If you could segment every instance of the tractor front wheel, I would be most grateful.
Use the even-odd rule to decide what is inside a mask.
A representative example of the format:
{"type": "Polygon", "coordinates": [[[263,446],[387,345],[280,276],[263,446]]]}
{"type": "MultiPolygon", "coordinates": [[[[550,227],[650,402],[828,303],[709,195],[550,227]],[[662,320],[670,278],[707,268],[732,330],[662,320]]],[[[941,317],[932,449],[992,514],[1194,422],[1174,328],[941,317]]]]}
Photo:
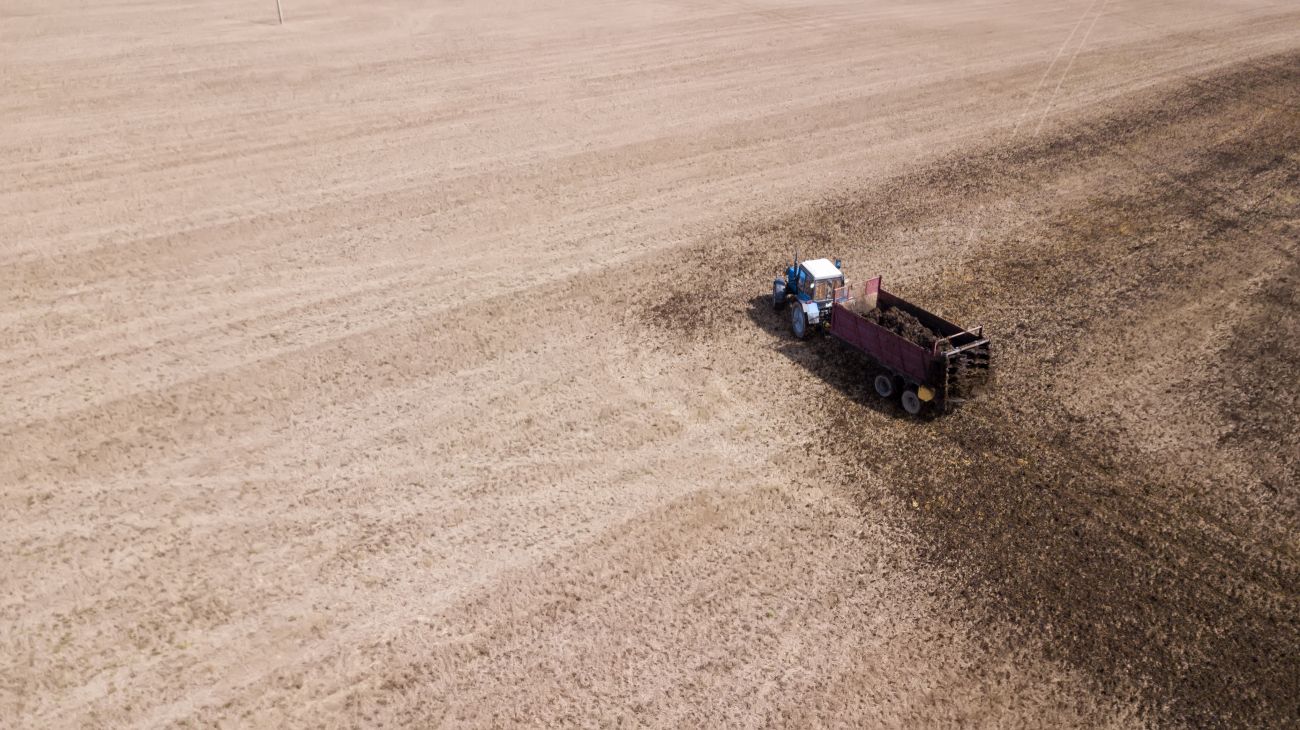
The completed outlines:
{"type": "Polygon", "coordinates": [[[772,305],[775,310],[779,310],[786,304],[787,298],[786,284],[783,280],[778,279],[773,283],[772,305]]]}
{"type": "Polygon", "coordinates": [[[801,306],[796,306],[791,308],[791,320],[792,332],[796,339],[802,340],[807,336],[808,330],[808,324],[806,316],[801,306]]]}

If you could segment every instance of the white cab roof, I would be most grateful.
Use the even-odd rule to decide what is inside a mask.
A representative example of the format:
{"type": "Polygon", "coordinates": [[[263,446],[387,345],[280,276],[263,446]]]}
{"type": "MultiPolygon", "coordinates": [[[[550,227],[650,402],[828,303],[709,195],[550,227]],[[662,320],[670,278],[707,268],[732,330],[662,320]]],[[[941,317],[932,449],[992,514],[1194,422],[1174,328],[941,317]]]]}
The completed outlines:
{"type": "Polygon", "coordinates": [[[806,268],[815,280],[821,280],[842,277],[842,272],[828,259],[822,258],[813,260],[804,261],[802,266],[806,268]]]}

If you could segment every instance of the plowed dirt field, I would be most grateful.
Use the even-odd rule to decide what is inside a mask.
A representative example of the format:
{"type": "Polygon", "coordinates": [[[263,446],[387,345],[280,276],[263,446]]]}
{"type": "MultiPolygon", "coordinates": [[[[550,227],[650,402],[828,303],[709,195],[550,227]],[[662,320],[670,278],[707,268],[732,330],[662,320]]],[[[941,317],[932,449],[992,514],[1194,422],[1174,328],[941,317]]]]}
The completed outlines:
{"type": "Polygon", "coordinates": [[[0,727],[501,725],[806,726],[1289,726],[1300,716],[1300,7],[1261,0],[881,1],[370,3],[288,0],[280,27],[273,3],[7,2],[0,22],[0,727]],[[829,338],[795,342],[769,301],[771,278],[793,252],[841,257],[853,279],[883,274],[888,288],[962,323],[983,323],[993,341],[998,380],[982,398],[945,417],[912,419],[871,391],[872,366],[829,338]]]}

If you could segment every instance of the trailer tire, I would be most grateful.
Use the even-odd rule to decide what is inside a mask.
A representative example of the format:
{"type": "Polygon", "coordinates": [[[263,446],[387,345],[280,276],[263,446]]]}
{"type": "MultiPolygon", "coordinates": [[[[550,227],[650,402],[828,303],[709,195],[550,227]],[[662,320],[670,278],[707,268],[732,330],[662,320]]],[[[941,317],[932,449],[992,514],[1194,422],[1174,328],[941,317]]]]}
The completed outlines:
{"type": "Polygon", "coordinates": [[[889,398],[893,396],[895,392],[895,386],[893,377],[886,374],[878,374],[874,380],[874,388],[878,395],[883,398],[889,398]]]}
{"type": "Polygon", "coordinates": [[[779,310],[786,305],[787,295],[786,286],[784,280],[778,279],[774,281],[773,288],[772,303],[774,310],[779,310]]]}
{"type": "Polygon", "coordinates": [[[910,415],[914,416],[918,415],[921,411],[923,404],[917,393],[914,389],[909,388],[903,391],[901,398],[901,403],[904,410],[910,415]]]}
{"type": "Polygon", "coordinates": [[[791,320],[792,332],[795,338],[802,340],[807,336],[809,327],[806,315],[801,307],[796,306],[791,308],[791,320]]]}

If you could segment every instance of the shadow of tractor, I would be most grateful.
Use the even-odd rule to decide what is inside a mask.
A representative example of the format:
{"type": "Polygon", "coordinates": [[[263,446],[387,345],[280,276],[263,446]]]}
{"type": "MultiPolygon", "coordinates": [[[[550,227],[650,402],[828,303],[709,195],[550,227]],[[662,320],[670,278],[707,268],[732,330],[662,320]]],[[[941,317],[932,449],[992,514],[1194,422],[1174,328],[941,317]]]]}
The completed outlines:
{"type": "Polygon", "coordinates": [[[772,349],[834,388],[851,401],[890,417],[910,419],[896,398],[885,399],[876,394],[872,383],[876,375],[886,372],[868,357],[842,342],[824,333],[812,333],[804,340],[796,340],[791,331],[788,306],[779,311],[773,309],[770,295],[762,295],[751,298],[746,313],[750,320],[774,340],[772,349]]]}

